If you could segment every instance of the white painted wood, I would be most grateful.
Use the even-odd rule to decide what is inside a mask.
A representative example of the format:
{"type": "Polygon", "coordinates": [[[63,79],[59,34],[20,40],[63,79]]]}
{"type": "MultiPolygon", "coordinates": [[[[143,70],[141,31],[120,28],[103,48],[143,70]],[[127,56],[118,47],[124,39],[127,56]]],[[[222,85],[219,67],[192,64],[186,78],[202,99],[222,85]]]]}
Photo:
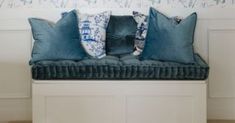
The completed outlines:
{"type": "Polygon", "coordinates": [[[30,72],[28,64],[29,55],[30,53],[31,35],[29,30],[23,30],[19,28],[12,28],[12,30],[8,29],[0,28],[0,50],[1,48],[0,57],[0,121],[19,120],[31,120],[32,114],[30,90],[31,90],[30,85],[31,81],[30,72]]]}
{"type": "Polygon", "coordinates": [[[114,80],[108,80],[110,81],[106,80],[78,80],[80,81],[76,80],[44,80],[36,81],[38,80],[33,80],[33,83],[38,84],[80,84],[97,83],[104,83],[108,84],[106,83],[112,84],[110,83],[115,84],[119,83],[134,84],[144,84],[142,83],[149,84],[203,84],[206,82],[202,80],[199,80],[183,81],[177,80],[173,80],[169,81],[165,80],[160,81],[150,80],[144,80],[146,81],[140,80],[130,80],[126,81],[114,80]]]}
{"type": "Polygon", "coordinates": [[[189,81],[182,82],[180,81],[174,83],[161,81],[150,82],[146,81],[133,82],[125,81],[99,81],[89,81],[88,83],[77,81],[77,83],[66,84],[66,82],[61,81],[57,83],[40,83],[40,81],[34,81],[33,86],[33,123],[60,123],[71,122],[94,123],[141,123],[145,122],[154,123],[158,122],[165,123],[206,123],[206,84],[204,80],[198,83],[189,81]]]}
{"type": "Polygon", "coordinates": [[[235,36],[235,24],[233,20],[214,20],[216,21],[211,21],[210,26],[208,30],[209,54],[209,63],[211,67],[210,78],[209,77],[208,110],[208,118],[211,119],[223,119],[234,120],[235,116],[235,101],[234,88],[235,90],[234,81],[234,55],[233,55],[235,43],[234,44],[235,36]]]}

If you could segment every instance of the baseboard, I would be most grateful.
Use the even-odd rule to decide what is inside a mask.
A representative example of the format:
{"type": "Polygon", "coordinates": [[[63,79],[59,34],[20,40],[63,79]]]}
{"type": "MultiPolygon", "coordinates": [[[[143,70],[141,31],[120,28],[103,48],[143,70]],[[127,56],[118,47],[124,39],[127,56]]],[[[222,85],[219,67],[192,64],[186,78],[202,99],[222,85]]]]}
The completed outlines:
{"type": "Polygon", "coordinates": [[[235,123],[235,120],[208,120],[208,123],[235,123]]]}
{"type": "Polygon", "coordinates": [[[32,123],[32,121],[0,121],[0,123],[32,123]]]}
{"type": "Polygon", "coordinates": [[[11,122],[7,122],[10,123],[32,123],[32,121],[9,121],[11,122]]]}

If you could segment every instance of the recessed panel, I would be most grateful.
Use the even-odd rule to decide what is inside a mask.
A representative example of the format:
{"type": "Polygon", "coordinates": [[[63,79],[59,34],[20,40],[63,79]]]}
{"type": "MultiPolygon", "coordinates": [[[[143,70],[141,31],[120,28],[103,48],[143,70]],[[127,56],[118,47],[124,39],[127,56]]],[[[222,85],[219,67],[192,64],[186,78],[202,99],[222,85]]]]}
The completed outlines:
{"type": "Polygon", "coordinates": [[[183,97],[179,96],[171,97],[163,97],[153,96],[147,97],[141,96],[138,96],[134,97],[128,97],[127,102],[127,123],[194,123],[192,119],[193,119],[193,101],[191,97],[183,97]]]}
{"type": "Polygon", "coordinates": [[[113,123],[113,106],[112,101],[113,103],[113,98],[110,96],[74,96],[68,97],[59,96],[57,97],[47,97],[46,100],[46,109],[47,123],[113,123]]]}
{"type": "Polygon", "coordinates": [[[235,45],[235,30],[213,30],[215,31],[210,31],[209,36],[209,63],[210,67],[209,86],[209,93],[210,97],[235,97],[235,51],[234,53],[235,45]]]}
{"type": "Polygon", "coordinates": [[[30,71],[29,67],[28,62],[30,59],[31,40],[31,36],[30,31],[24,30],[9,31],[5,31],[1,30],[0,33],[0,45],[1,49],[0,56],[0,98],[9,98],[14,97],[18,98],[22,97],[26,97],[29,95],[30,87],[30,71]]]}

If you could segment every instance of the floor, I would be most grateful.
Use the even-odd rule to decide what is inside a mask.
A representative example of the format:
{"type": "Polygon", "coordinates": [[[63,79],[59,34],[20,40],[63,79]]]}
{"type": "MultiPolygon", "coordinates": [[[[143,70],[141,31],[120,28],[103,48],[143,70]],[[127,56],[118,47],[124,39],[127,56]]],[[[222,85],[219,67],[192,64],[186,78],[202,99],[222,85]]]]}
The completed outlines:
{"type": "MultiPolygon", "coordinates": [[[[208,123],[235,123],[235,120],[209,120],[208,123]]],[[[7,122],[10,123],[33,123],[30,121],[10,121],[12,122],[7,122]]],[[[0,123],[2,123],[1,121],[0,123]]]]}

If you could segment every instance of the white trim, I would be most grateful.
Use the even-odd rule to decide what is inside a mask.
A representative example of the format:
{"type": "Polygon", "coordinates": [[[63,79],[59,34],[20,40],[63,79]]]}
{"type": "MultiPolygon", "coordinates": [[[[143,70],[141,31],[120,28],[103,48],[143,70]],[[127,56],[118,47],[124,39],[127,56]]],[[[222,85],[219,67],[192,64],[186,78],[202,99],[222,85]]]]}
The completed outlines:
{"type": "Polygon", "coordinates": [[[196,81],[190,80],[177,80],[179,81],[171,80],[173,81],[165,80],[166,81],[162,80],[33,80],[33,83],[36,84],[121,84],[125,83],[130,84],[204,84],[207,82],[203,80],[194,80],[196,81]]]}
{"type": "MultiPolygon", "coordinates": [[[[210,58],[210,49],[209,51],[212,42],[210,40],[210,35],[212,32],[225,31],[230,31],[228,32],[233,31],[235,31],[235,27],[217,27],[211,26],[213,27],[209,27],[207,30],[207,34],[208,50],[208,63],[211,64],[212,64],[209,58],[210,58]]],[[[227,99],[235,99],[235,97],[233,96],[212,96],[210,89],[213,88],[209,85],[211,85],[212,81],[210,81],[210,77],[209,75],[208,82],[208,99],[224,99],[222,98],[227,99]]]]}
{"type": "Polygon", "coordinates": [[[18,93],[14,94],[12,93],[0,94],[0,99],[24,99],[31,98],[31,96],[30,92],[28,93],[18,93]]]}

